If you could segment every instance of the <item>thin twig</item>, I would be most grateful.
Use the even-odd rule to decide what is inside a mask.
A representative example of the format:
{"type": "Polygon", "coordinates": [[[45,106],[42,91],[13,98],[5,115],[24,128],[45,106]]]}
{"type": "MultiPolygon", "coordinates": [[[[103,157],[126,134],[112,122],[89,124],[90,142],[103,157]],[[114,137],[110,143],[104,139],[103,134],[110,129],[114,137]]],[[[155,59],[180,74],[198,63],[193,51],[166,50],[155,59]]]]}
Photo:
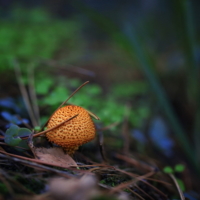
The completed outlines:
{"type": "MultiPolygon", "coordinates": [[[[67,119],[59,124],[53,127],[41,132],[34,134],[33,137],[37,137],[48,132],[53,130],[54,129],[58,128],[59,127],[65,123],[71,120],[79,115],[80,114],[77,114],[72,117],[68,119],[67,119]]],[[[25,140],[29,138],[29,136],[21,136],[20,138],[23,140],[25,140]]],[[[0,136],[0,140],[4,140],[4,136],[0,136]]]]}
{"type": "Polygon", "coordinates": [[[179,193],[181,200],[185,200],[185,198],[181,189],[176,179],[173,174],[169,174],[169,175],[174,182],[179,193]]]}
{"type": "MultiPolygon", "coordinates": [[[[165,194],[161,191],[155,187],[153,185],[142,179],[140,181],[147,185],[155,190],[159,193],[166,198],[167,198],[165,194]]],[[[136,178],[141,177],[139,175],[128,172],[125,171],[120,169],[115,169],[118,171],[128,175],[134,178],[136,178]]],[[[144,178],[148,180],[150,178],[148,177],[144,178]]],[[[156,172],[152,170],[151,172],[156,173],[156,172]]]]}
{"type": "Polygon", "coordinates": [[[154,200],[151,196],[138,186],[137,185],[136,183],[134,186],[143,193],[149,198],[152,200],[154,200]]]}
{"type": "Polygon", "coordinates": [[[166,185],[171,186],[172,184],[165,181],[160,180],[153,178],[147,178],[147,180],[152,181],[163,184],[164,185],[166,185]]]}
{"type": "Polygon", "coordinates": [[[55,112],[65,104],[67,103],[70,98],[74,96],[74,94],[78,91],[84,86],[90,82],[88,81],[87,81],[80,86],[67,98],[58,108],[55,112]]]}
{"type": "Polygon", "coordinates": [[[130,142],[130,136],[128,126],[128,122],[130,115],[131,105],[129,104],[128,103],[125,107],[124,115],[124,119],[122,129],[122,133],[124,141],[123,144],[123,152],[126,156],[127,155],[129,154],[130,142]]]}
{"type": "Polygon", "coordinates": [[[48,132],[53,130],[54,129],[55,129],[59,127],[65,123],[69,122],[71,120],[79,115],[80,114],[78,114],[74,115],[75,116],[68,118],[70,119],[67,119],[59,124],[53,127],[46,130],[33,135],[33,137],[36,137],[48,132]]]}
{"type": "Polygon", "coordinates": [[[122,122],[115,122],[111,124],[109,124],[109,125],[102,128],[99,128],[96,130],[100,131],[104,131],[116,126],[120,124],[122,122]]]}
{"type": "Polygon", "coordinates": [[[83,164],[85,165],[81,165],[77,162],[79,168],[84,167],[84,168],[87,167],[103,167],[115,170],[117,169],[113,166],[110,166],[105,164],[99,163],[88,165],[83,164]]]}
{"type": "Polygon", "coordinates": [[[141,176],[135,177],[135,179],[124,183],[122,183],[117,186],[113,188],[112,189],[110,192],[110,193],[114,193],[122,189],[126,188],[130,185],[132,185],[139,181],[140,181],[148,177],[153,175],[154,174],[156,173],[154,172],[150,172],[146,174],[141,176]]]}
{"type": "MultiPolygon", "coordinates": [[[[127,172],[127,171],[116,168],[114,169],[122,173],[132,177],[134,178],[140,176],[138,174],[130,173],[132,172],[127,172]]],[[[149,178],[145,178],[148,180],[160,183],[162,183],[162,184],[171,186],[172,184],[169,183],[161,180],[156,180],[158,179],[147,177],[149,178]]]]}
{"type": "Polygon", "coordinates": [[[88,81],[87,81],[84,83],[75,90],[67,99],[67,100],[64,101],[52,114],[44,125],[43,128],[44,128],[50,119],[58,109],[59,109],[65,104],[66,104],[69,99],[79,90],[88,83],[90,82],[88,81]]]}
{"type": "Polygon", "coordinates": [[[16,115],[17,119],[21,121],[22,124],[26,127],[30,129],[31,129],[33,128],[20,117],[22,116],[16,115]]]}
{"type": "Polygon", "coordinates": [[[104,147],[104,139],[102,131],[101,131],[99,132],[98,133],[98,139],[99,143],[100,153],[102,157],[103,161],[107,163],[108,161],[105,154],[104,147]]]}
{"type": "Polygon", "coordinates": [[[156,191],[160,194],[167,199],[166,193],[165,195],[162,191],[161,191],[151,184],[144,180],[141,180],[141,182],[142,182],[150,187],[156,191]]]}
{"type": "Polygon", "coordinates": [[[74,72],[79,74],[83,74],[91,77],[95,77],[96,76],[95,72],[94,72],[90,70],[85,69],[80,67],[78,67],[74,65],[67,64],[64,62],[57,62],[54,60],[50,60],[51,59],[47,60],[42,60],[41,62],[48,65],[48,66],[55,67],[58,69],[66,71],[74,72]]]}
{"type": "Polygon", "coordinates": [[[84,108],[89,114],[97,120],[100,120],[100,118],[95,114],[88,110],[84,108]]]}
{"type": "Polygon", "coordinates": [[[129,188],[126,188],[139,198],[143,200],[146,200],[142,197],[136,192],[129,188]]]}
{"type": "Polygon", "coordinates": [[[37,156],[35,151],[35,147],[33,143],[33,137],[34,131],[32,131],[31,135],[30,133],[28,140],[27,138],[27,143],[31,151],[34,156],[34,158],[38,158],[38,156],[37,156]]]}
{"type": "Polygon", "coordinates": [[[28,84],[30,97],[32,104],[31,104],[32,106],[32,110],[33,110],[38,126],[40,123],[39,124],[40,119],[39,108],[36,94],[35,89],[35,85],[34,72],[34,68],[32,65],[28,67],[27,71],[28,81],[29,79],[28,84]]]}
{"type": "Polygon", "coordinates": [[[31,121],[33,125],[33,126],[37,126],[37,120],[36,120],[34,115],[33,112],[30,101],[28,95],[27,91],[24,84],[22,80],[22,76],[20,68],[18,63],[16,60],[13,62],[16,75],[17,80],[19,87],[20,90],[25,104],[27,111],[30,117],[31,121]]]}
{"type": "Polygon", "coordinates": [[[117,153],[116,155],[115,153],[115,157],[121,160],[126,161],[126,162],[131,164],[132,165],[133,165],[139,169],[139,170],[147,172],[145,171],[156,171],[156,167],[151,166],[147,164],[140,162],[135,159],[131,158],[128,157],[117,153]]]}
{"type": "MultiPolygon", "coordinates": [[[[45,164],[45,163],[36,159],[26,158],[27,157],[18,156],[13,154],[2,152],[0,149],[0,157],[12,160],[16,162],[19,162],[27,165],[31,165],[30,166],[42,169],[46,171],[49,171],[59,174],[68,178],[74,177],[76,176],[65,171],[58,170],[50,167],[39,164],[36,163],[41,163],[45,164]]],[[[51,164],[53,166],[57,166],[52,164],[51,164]]]]}

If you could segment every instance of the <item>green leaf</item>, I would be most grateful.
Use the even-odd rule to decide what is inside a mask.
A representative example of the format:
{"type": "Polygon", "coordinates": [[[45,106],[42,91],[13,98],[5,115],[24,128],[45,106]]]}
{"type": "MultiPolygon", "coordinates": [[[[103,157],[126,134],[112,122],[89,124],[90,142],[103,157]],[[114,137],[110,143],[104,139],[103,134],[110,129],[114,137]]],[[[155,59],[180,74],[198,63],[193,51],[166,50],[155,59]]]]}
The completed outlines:
{"type": "Polygon", "coordinates": [[[17,138],[10,137],[6,139],[5,138],[5,143],[6,143],[11,146],[17,146],[21,141],[21,139],[17,137],[17,138]]]}
{"type": "Polygon", "coordinates": [[[134,95],[139,95],[143,94],[147,91],[148,87],[147,83],[143,81],[135,81],[133,82],[123,83],[115,85],[114,86],[112,90],[112,92],[115,96],[120,97],[129,98],[133,96],[134,95]]]}
{"type": "Polygon", "coordinates": [[[81,81],[78,79],[71,79],[70,82],[71,87],[77,88],[78,87],[81,85],[81,81]]]}
{"type": "Polygon", "coordinates": [[[17,135],[21,137],[24,136],[29,136],[32,132],[32,131],[26,128],[20,128],[18,131],[17,135]]]}
{"type": "Polygon", "coordinates": [[[89,94],[96,95],[100,95],[102,92],[102,90],[100,86],[98,85],[92,84],[94,85],[90,85],[90,87],[87,87],[87,91],[89,94]]]}
{"type": "MultiPolygon", "coordinates": [[[[27,143],[27,140],[21,140],[17,146],[27,149],[29,149],[29,147],[27,143]]],[[[18,149],[18,151],[25,151],[22,149],[18,149]]]]}
{"type": "Polygon", "coordinates": [[[5,143],[11,146],[20,146],[26,148],[27,148],[27,146],[26,141],[22,140],[21,139],[20,137],[24,136],[28,136],[32,133],[31,130],[30,130],[26,128],[20,128],[16,125],[12,124],[9,129],[8,128],[5,134],[5,138],[4,139],[5,143]]]}
{"type": "Polygon", "coordinates": [[[177,183],[178,183],[180,188],[181,188],[182,191],[185,191],[185,186],[182,180],[177,178],[176,179],[177,183]]]}
{"type": "Polygon", "coordinates": [[[181,164],[177,164],[174,169],[176,173],[177,172],[183,172],[185,170],[185,166],[181,164]]]}
{"type": "Polygon", "coordinates": [[[37,82],[36,87],[36,91],[38,94],[42,94],[43,95],[47,94],[50,88],[53,84],[53,80],[52,80],[48,78],[44,78],[44,79],[37,82]]]}
{"type": "MultiPolygon", "coordinates": [[[[22,137],[23,136],[29,136],[32,132],[32,131],[26,128],[20,128],[18,132],[18,136],[22,137]]],[[[17,146],[25,148],[29,148],[28,143],[27,145],[27,140],[21,140],[17,146]]]]}
{"type": "Polygon", "coordinates": [[[41,129],[41,127],[39,126],[35,126],[34,129],[36,131],[40,131],[41,129]]]}
{"type": "Polygon", "coordinates": [[[173,169],[169,166],[165,166],[167,167],[164,167],[163,172],[168,173],[173,173],[173,169]]]}
{"type": "Polygon", "coordinates": [[[17,136],[19,129],[20,128],[16,125],[12,124],[9,129],[6,130],[5,136],[4,140],[6,144],[13,146],[17,146],[21,140],[19,137],[14,137],[17,136]]]}
{"type": "Polygon", "coordinates": [[[68,96],[68,92],[66,88],[62,86],[58,86],[60,87],[55,88],[55,90],[53,91],[45,98],[44,103],[46,103],[48,105],[54,105],[58,104],[57,105],[64,101],[69,95],[68,96]]]}
{"type": "Polygon", "coordinates": [[[17,134],[17,133],[19,129],[20,128],[16,125],[14,124],[10,124],[12,125],[6,130],[6,135],[14,136],[12,135],[16,134],[17,134]]]}

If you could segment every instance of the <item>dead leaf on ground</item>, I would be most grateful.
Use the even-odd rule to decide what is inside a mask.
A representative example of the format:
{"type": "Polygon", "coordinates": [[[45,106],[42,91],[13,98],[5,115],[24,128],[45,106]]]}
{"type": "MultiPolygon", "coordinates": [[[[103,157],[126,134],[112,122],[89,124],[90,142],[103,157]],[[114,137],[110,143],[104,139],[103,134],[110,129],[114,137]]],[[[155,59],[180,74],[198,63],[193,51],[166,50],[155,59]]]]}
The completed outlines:
{"type": "Polygon", "coordinates": [[[36,148],[35,151],[36,156],[42,161],[50,165],[55,164],[60,167],[67,167],[65,168],[72,166],[77,166],[76,162],[67,154],[64,153],[62,148],[56,147],[52,148],[36,148]]]}

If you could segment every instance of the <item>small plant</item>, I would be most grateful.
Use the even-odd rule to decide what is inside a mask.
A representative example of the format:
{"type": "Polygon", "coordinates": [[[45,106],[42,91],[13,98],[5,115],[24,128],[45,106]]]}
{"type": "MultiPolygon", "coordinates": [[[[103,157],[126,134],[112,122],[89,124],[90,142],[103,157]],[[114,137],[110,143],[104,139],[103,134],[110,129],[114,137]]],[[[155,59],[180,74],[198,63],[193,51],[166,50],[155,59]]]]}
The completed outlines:
{"type": "Polygon", "coordinates": [[[32,131],[26,128],[21,128],[14,124],[11,124],[9,128],[6,130],[4,139],[5,143],[11,146],[19,146],[24,148],[28,148],[28,146],[26,142],[26,141],[23,140],[19,137],[28,136],[32,133],[32,131]]]}
{"type": "MultiPolygon", "coordinates": [[[[173,168],[169,166],[164,167],[163,172],[167,173],[168,174],[172,174],[174,175],[176,173],[180,173],[184,171],[185,167],[185,166],[181,164],[177,164],[177,166],[176,164],[174,168],[173,168]]],[[[185,191],[185,186],[182,180],[178,178],[176,178],[177,183],[178,183],[180,188],[181,188],[182,191],[185,191]]]]}

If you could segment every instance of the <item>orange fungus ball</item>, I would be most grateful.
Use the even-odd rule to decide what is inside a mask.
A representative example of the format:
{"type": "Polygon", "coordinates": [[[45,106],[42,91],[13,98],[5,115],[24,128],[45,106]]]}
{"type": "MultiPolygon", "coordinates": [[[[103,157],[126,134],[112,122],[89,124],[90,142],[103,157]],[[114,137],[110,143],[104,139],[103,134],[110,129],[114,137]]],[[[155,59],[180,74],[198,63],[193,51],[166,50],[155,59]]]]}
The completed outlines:
{"type": "Polygon", "coordinates": [[[67,152],[68,154],[73,155],[73,154],[78,148],[80,146],[94,139],[95,137],[95,126],[87,110],[79,106],[71,105],[67,105],[67,106],[59,108],[51,117],[48,122],[47,126],[47,130],[48,129],[52,128],[66,120],[76,115],[78,115],[76,117],[71,120],[52,130],[46,133],[46,138],[47,136],[48,140],[58,145],[63,147],[67,152]]]}

